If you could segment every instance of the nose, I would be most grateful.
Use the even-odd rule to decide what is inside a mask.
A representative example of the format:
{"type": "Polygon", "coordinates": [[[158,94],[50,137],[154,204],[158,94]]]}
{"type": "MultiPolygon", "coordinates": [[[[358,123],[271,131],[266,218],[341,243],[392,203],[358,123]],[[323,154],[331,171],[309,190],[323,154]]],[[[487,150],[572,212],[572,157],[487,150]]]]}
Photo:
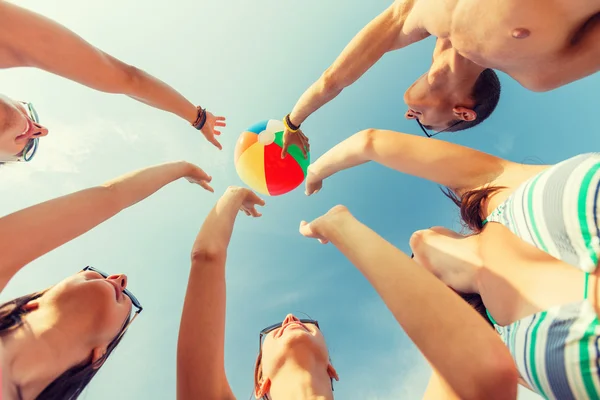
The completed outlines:
{"type": "Polygon", "coordinates": [[[292,314],[288,314],[283,321],[283,325],[290,324],[288,323],[295,322],[299,322],[299,319],[292,314]]]}
{"type": "Polygon", "coordinates": [[[128,281],[127,276],[124,274],[117,274],[107,277],[107,279],[115,280],[118,283],[121,288],[122,292],[123,291],[126,289],[128,281]]]}
{"type": "Polygon", "coordinates": [[[37,123],[32,123],[32,137],[43,137],[48,135],[48,129],[42,125],[37,123]]]}

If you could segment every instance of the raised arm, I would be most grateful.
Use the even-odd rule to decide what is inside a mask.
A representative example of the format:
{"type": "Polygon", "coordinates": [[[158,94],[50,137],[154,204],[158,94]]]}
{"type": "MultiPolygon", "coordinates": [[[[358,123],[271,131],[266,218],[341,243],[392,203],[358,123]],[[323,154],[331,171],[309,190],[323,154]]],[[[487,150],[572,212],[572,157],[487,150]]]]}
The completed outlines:
{"type": "Polygon", "coordinates": [[[494,330],[455,293],[430,273],[356,219],[343,206],[337,206],[328,213],[309,224],[301,223],[300,232],[305,236],[319,239],[325,243],[329,241],[338,248],[372,285],[403,329],[428,360],[461,399],[516,399],[518,374],[508,350],[494,330]]]}
{"type": "Polygon", "coordinates": [[[512,186],[512,172],[531,167],[526,165],[514,163],[470,148],[440,140],[384,130],[369,129],[358,133],[338,144],[322,156],[309,167],[306,183],[306,193],[310,195],[319,190],[324,179],[338,172],[370,161],[374,161],[397,171],[432,181],[450,188],[459,195],[464,191],[475,189],[487,184],[506,186],[512,186]]]}
{"type": "MultiPolygon", "coordinates": [[[[334,62],[301,96],[290,113],[289,117],[292,124],[298,126],[313,113],[333,99],[345,88],[351,85],[370,69],[385,53],[396,50],[426,38],[430,35],[422,26],[420,19],[412,11],[415,0],[396,0],[393,4],[374,19],[359,32],[344,49],[334,62]]],[[[284,136],[284,140],[294,137],[291,131],[287,131],[284,136]]]]}
{"type": "Polygon", "coordinates": [[[0,290],[4,288],[8,282],[22,267],[39,257],[81,235],[130,206],[144,199],[169,183],[183,177],[198,183],[206,189],[212,191],[208,183],[212,179],[197,166],[184,162],[175,162],[147,168],[128,174],[99,186],[83,190],[41,203],[0,218],[0,290]]]}
{"type": "MultiPolygon", "coordinates": [[[[43,16],[5,1],[0,0],[0,68],[21,67],[35,67],[66,78],[102,92],[123,94],[148,105],[177,115],[192,125],[199,117],[198,108],[173,88],[155,77],[133,66],[127,64],[98,49],[65,27],[43,16]]],[[[213,136],[221,133],[215,127],[224,126],[224,119],[208,113],[202,132],[209,141],[217,147],[221,147],[213,136]]]]}
{"type": "Polygon", "coordinates": [[[225,267],[227,251],[237,214],[240,209],[248,214],[258,218],[261,214],[256,210],[255,205],[264,205],[264,201],[247,189],[233,188],[228,189],[208,215],[197,237],[192,250],[192,263],[180,326],[177,351],[177,400],[203,399],[220,400],[235,399],[227,380],[224,365],[225,306],[226,302],[225,267]]]}

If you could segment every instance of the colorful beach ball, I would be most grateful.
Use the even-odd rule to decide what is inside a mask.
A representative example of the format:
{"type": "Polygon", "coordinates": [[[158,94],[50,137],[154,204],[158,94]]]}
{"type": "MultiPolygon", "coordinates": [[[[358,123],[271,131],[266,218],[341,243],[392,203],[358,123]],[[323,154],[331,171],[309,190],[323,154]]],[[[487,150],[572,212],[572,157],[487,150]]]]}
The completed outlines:
{"type": "Polygon", "coordinates": [[[310,161],[310,155],[305,159],[300,149],[294,145],[290,146],[285,158],[281,159],[282,139],[285,127],[282,121],[272,119],[259,122],[249,128],[241,134],[236,144],[234,161],[237,173],[245,184],[257,192],[266,195],[275,196],[284,194],[296,188],[304,181],[310,161]]]}

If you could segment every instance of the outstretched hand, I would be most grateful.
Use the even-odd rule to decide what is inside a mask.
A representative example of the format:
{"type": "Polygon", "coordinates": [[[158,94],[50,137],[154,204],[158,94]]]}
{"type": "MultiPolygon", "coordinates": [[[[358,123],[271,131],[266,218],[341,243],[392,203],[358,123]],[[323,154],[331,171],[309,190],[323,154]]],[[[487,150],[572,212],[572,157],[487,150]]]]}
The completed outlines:
{"type": "Polygon", "coordinates": [[[209,181],[211,183],[212,177],[199,167],[193,164],[189,163],[189,172],[184,177],[191,183],[197,184],[209,192],[214,193],[214,189],[210,186],[209,181]]]}
{"type": "Polygon", "coordinates": [[[290,145],[296,145],[301,150],[303,155],[306,160],[308,152],[310,149],[309,139],[304,135],[304,133],[300,130],[293,132],[286,128],[283,135],[282,140],[282,147],[281,158],[283,159],[288,153],[288,149],[290,145]]]}
{"type": "Polygon", "coordinates": [[[208,111],[204,111],[206,112],[206,121],[204,125],[201,130],[202,134],[204,135],[207,140],[220,150],[222,150],[222,146],[216,138],[215,136],[221,135],[221,131],[215,128],[226,126],[225,117],[221,116],[215,116],[208,111]]]}
{"type": "Polygon", "coordinates": [[[322,188],[323,184],[323,180],[317,174],[312,171],[310,167],[309,167],[307,172],[307,176],[305,182],[305,194],[308,196],[318,193],[322,188]]]}
{"type": "Polygon", "coordinates": [[[233,186],[230,186],[227,190],[227,194],[233,195],[235,199],[239,202],[239,207],[240,211],[245,213],[246,215],[254,217],[259,217],[263,215],[256,209],[256,206],[264,206],[266,202],[262,199],[251,190],[250,189],[233,186]]]}
{"type": "Polygon", "coordinates": [[[312,238],[317,239],[320,243],[325,244],[329,243],[329,239],[327,233],[330,231],[329,228],[337,226],[341,220],[340,217],[350,214],[347,208],[341,205],[337,205],[331,209],[325,214],[317,218],[311,222],[301,221],[299,229],[300,234],[308,238],[312,238]]]}

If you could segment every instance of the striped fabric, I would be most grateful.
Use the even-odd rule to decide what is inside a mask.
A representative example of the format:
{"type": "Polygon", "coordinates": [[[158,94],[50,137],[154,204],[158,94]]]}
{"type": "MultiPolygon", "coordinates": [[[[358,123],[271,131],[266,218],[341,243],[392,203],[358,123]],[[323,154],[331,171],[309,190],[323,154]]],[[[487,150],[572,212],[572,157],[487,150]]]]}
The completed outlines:
{"type": "MultiPolygon", "coordinates": [[[[600,236],[598,204],[600,184],[600,153],[590,153],[577,156],[550,167],[521,185],[514,193],[487,218],[485,222],[497,222],[503,224],[523,240],[588,273],[595,271],[600,249],[600,236]]],[[[574,303],[558,306],[525,318],[507,326],[495,326],[508,347],[524,380],[542,396],[548,399],[600,399],[600,322],[592,305],[586,299],[574,303]]],[[[584,285],[582,279],[582,300],[584,297],[584,285]]]]}

